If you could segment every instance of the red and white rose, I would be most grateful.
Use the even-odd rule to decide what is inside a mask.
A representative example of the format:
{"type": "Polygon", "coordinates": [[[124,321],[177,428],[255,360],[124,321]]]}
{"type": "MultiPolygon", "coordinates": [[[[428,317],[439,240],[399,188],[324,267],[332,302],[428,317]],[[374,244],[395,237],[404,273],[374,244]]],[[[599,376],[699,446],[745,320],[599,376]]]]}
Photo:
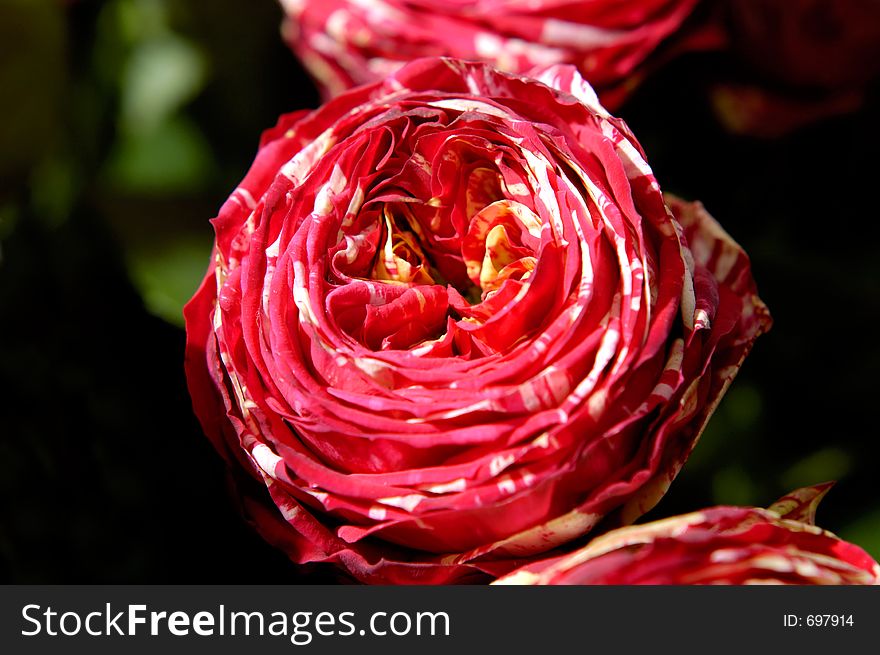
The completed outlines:
{"type": "Polygon", "coordinates": [[[832,585],[849,584],[880,585],[880,565],[862,549],[815,526],[815,507],[831,486],[827,484],[799,490],[785,497],[767,509],[721,506],[645,524],[617,529],[595,539],[581,549],[566,555],[531,564],[499,580],[497,584],[562,585],[583,584],[791,584],[832,585]]]}
{"type": "Polygon", "coordinates": [[[756,292],[747,257],[699,204],[663,196],[639,144],[624,123],[608,114],[573,66],[554,66],[535,72],[535,80],[506,73],[485,64],[438,58],[415,61],[378,83],[351,90],[316,111],[286,115],[264,135],[254,165],[213,221],[216,240],[208,275],[186,309],[188,381],[196,412],[213,443],[238,472],[250,474],[244,507],[259,531],[298,562],[332,562],[362,582],[437,583],[491,579],[589,532],[604,517],[607,525],[630,523],[654,505],[676,475],[753,342],[771,323],[756,292]]]}
{"type": "Polygon", "coordinates": [[[616,105],[637,82],[646,63],[691,15],[699,0],[595,0],[588,2],[560,0],[281,0],[287,16],[284,28],[285,38],[322,88],[325,97],[331,97],[351,87],[381,79],[412,59],[428,56],[444,56],[487,61],[508,72],[524,73],[539,65],[573,64],[598,92],[606,106],[616,105]]]}

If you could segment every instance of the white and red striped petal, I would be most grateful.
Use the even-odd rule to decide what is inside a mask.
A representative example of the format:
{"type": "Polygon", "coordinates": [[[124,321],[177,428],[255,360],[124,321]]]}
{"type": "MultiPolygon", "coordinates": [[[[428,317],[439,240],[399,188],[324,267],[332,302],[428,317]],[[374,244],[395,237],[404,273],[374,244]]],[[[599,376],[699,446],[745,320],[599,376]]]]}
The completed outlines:
{"type": "MultiPolygon", "coordinates": [[[[586,3],[569,0],[479,0],[466,2],[442,0],[280,0],[287,17],[283,29],[286,40],[321,87],[325,98],[330,98],[351,87],[381,79],[409,61],[426,56],[449,56],[463,59],[487,61],[507,72],[524,73],[536,66],[571,63],[602,93],[605,103],[618,104],[637,83],[652,59],[663,59],[668,53],[657,52],[694,12],[699,0],[594,0],[586,3]]],[[[699,38],[689,32],[687,38],[677,40],[679,45],[714,39],[701,35],[706,26],[701,26],[699,38]]]]}
{"type": "Polygon", "coordinates": [[[721,506],[645,524],[616,529],[593,540],[584,547],[569,554],[532,563],[498,580],[495,584],[560,585],[591,584],[725,584],[880,585],[880,565],[859,547],[841,540],[831,533],[816,527],[814,521],[815,507],[831,486],[825,484],[794,491],[767,509],[721,506]]]}
{"type": "Polygon", "coordinates": [[[769,314],[756,294],[745,254],[698,204],[663,196],[638,143],[623,123],[609,115],[574,68],[557,65],[537,72],[539,81],[502,72],[488,65],[441,58],[416,61],[379,83],[351,91],[313,113],[284,117],[263,139],[254,166],[215,218],[216,243],[211,269],[187,309],[187,372],[196,411],[217,449],[267,487],[276,508],[247,505],[258,528],[299,562],[331,560],[361,580],[372,582],[448,582],[496,575],[589,531],[598,520],[630,522],[654,505],[677,473],[755,338],[770,326],[769,314]]]}

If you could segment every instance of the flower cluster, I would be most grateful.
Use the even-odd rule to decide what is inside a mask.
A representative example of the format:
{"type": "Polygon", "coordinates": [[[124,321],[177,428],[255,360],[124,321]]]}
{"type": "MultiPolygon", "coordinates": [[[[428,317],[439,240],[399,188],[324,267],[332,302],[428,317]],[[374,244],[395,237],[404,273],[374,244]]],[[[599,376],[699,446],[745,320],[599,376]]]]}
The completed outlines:
{"type": "Polygon", "coordinates": [[[719,121],[730,131],[766,137],[782,134],[826,116],[852,111],[863,103],[868,89],[880,76],[880,28],[875,0],[594,0],[585,3],[568,0],[418,0],[280,0],[286,15],[283,34],[328,99],[359,84],[379,80],[413,59],[430,55],[487,61],[507,72],[527,73],[536,66],[573,64],[598,92],[604,106],[616,109],[642,80],[671,59],[692,51],[718,51],[742,72],[710,83],[709,93],[719,121]]]}
{"type": "MultiPolygon", "coordinates": [[[[626,124],[607,111],[584,76],[607,98],[617,102],[665,41],[693,16],[697,0],[643,0],[639,2],[318,2],[286,0],[286,35],[329,99],[322,108],[285,115],[264,135],[250,171],[213,220],[215,243],[207,275],[185,311],[187,330],[186,372],[195,412],[236,479],[246,514],[263,536],[299,563],[326,562],[363,583],[501,582],[538,584],[723,583],[878,583],[878,566],[865,552],[814,526],[814,508],[828,486],[798,490],[768,509],[718,507],[639,526],[627,527],[656,504],[680,470],[755,340],[772,325],[769,313],[757,293],[747,256],[701,205],[662,192],[642,148],[626,124]]],[[[744,12],[741,33],[754,35],[744,12]]]]}

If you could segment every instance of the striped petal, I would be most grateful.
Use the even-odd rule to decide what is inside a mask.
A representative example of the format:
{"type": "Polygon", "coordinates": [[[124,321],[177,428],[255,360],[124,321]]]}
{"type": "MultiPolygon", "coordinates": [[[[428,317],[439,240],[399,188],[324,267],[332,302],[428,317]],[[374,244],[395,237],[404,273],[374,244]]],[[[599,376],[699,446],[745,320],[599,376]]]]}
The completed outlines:
{"type": "Polygon", "coordinates": [[[754,340],[771,325],[769,315],[756,293],[745,255],[699,204],[663,196],[638,143],[623,123],[607,114],[574,67],[556,66],[538,72],[540,81],[504,73],[487,65],[442,58],[414,62],[382,82],[351,91],[312,113],[285,117],[265,135],[252,168],[213,221],[217,239],[208,275],[187,308],[187,374],[196,412],[211,439],[239,475],[247,474],[267,489],[259,511],[256,496],[246,506],[257,528],[298,562],[327,561],[368,582],[448,582],[496,575],[588,532],[598,521],[629,523],[654,505],[678,472],[754,340]]]}
{"type": "Polygon", "coordinates": [[[813,525],[815,506],[830,488],[829,483],[794,491],[767,509],[721,506],[646,524],[617,529],[591,541],[584,547],[569,554],[530,564],[498,580],[496,584],[566,585],[575,584],[768,584],[833,585],[847,584],[880,585],[880,565],[861,549],[813,525]]]}

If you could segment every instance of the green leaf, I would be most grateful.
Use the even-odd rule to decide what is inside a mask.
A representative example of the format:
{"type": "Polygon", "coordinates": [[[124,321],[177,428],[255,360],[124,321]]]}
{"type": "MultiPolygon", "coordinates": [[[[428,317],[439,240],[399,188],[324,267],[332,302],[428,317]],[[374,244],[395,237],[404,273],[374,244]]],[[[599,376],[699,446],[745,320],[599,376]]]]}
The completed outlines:
{"type": "Polygon", "coordinates": [[[876,560],[880,560],[880,508],[865,514],[861,517],[838,531],[838,536],[844,540],[858,545],[866,551],[876,560]]]}
{"type": "Polygon", "coordinates": [[[785,488],[798,488],[829,480],[839,481],[847,476],[851,471],[853,463],[851,453],[833,446],[812,453],[793,464],[780,476],[780,484],[785,488]]]}
{"type": "Polygon", "coordinates": [[[757,506],[759,494],[754,482],[746,470],[738,466],[730,466],[720,469],[712,478],[713,496],[716,503],[728,505],[757,506]]]}
{"type": "Polygon", "coordinates": [[[211,177],[214,167],[208,143],[199,129],[190,121],[181,115],[161,123],[148,133],[131,135],[118,142],[108,162],[105,173],[109,182],[119,192],[128,194],[163,195],[196,191],[202,188],[211,177]]]}
{"type": "Polygon", "coordinates": [[[146,308],[152,313],[175,325],[183,326],[182,308],[193,294],[204,276],[207,269],[210,246],[209,240],[187,236],[167,241],[161,249],[133,251],[128,253],[128,267],[134,283],[141,293],[146,308]]]}
{"type": "Polygon", "coordinates": [[[147,40],[135,47],[126,64],[122,79],[120,127],[127,134],[144,136],[151,134],[188,102],[198,95],[206,80],[207,65],[204,57],[194,45],[171,33],[157,38],[147,40]]]}

